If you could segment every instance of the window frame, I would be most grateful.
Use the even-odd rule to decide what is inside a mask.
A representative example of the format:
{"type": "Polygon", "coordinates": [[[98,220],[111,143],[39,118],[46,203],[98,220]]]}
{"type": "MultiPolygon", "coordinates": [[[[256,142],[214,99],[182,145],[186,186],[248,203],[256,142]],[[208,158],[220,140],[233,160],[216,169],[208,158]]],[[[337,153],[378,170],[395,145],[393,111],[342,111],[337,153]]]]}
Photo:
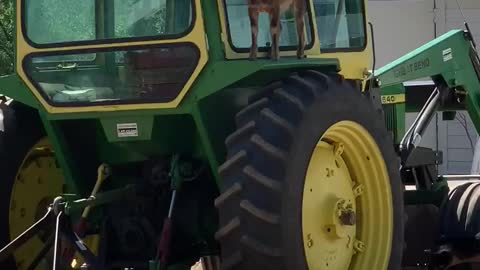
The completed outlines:
{"type": "MultiPolygon", "coordinates": [[[[176,34],[135,37],[112,38],[106,39],[100,39],[81,41],[73,41],[39,44],[32,41],[28,35],[26,22],[27,16],[27,9],[26,0],[21,0],[21,9],[20,13],[21,19],[21,31],[24,39],[27,43],[30,46],[37,49],[42,49],[63,47],[82,46],[92,45],[109,44],[114,44],[130,42],[158,41],[165,40],[178,39],[186,36],[191,33],[195,26],[198,12],[197,11],[196,0],[189,0],[191,4],[192,12],[191,22],[188,28],[184,32],[176,34]]],[[[99,5],[99,1],[106,1],[104,0],[91,0],[95,2],[95,13],[98,13],[99,5]]],[[[98,34],[98,16],[95,15],[95,33],[98,34]]]]}
{"type": "MultiPolygon", "coordinates": [[[[364,42],[362,47],[349,47],[329,48],[322,48],[320,43],[320,45],[320,49],[321,53],[328,53],[349,52],[362,52],[366,50],[368,45],[368,36],[367,21],[365,0],[354,0],[356,1],[360,1],[361,3],[362,12],[363,16],[362,15],[363,26],[364,38],[364,42]]],[[[317,24],[317,31],[318,37],[320,42],[322,41],[320,37],[320,30],[317,24]]],[[[349,0],[344,0],[345,4],[349,0]]],[[[313,1],[312,4],[314,6],[313,1]]],[[[311,0],[314,1],[316,0],[311,0]]],[[[346,5],[345,8],[346,10],[346,5]]]]}
{"type": "MultiPolygon", "coordinates": [[[[234,46],[231,33],[230,22],[227,9],[227,0],[221,0],[222,2],[224,16],[225,20],[224,24],[228,33],[227,36],[228,44],[234,53],[249,53],[251,48],[239,48],[234,46]]],[[[312,49],[315,45],[315,37],[316,35],[314,25],[314,21],[313,14],[311,8],[311,0],[304,0],[307,1],[307,14],[310,20],[310,33],[311,39],[310,43],[305,43],[305,51],[312,49]]],[[[279,46],[280,52],[287,51],[296,51],[298,47],[297,45],[292,45],[290,46],[279,46]]],[[[269,47],[264,47],[258,46],[258,52],[264,53],[269,51],[269,47]]],[[[213,1],[215,0],[208,0],[213,1]]]]}

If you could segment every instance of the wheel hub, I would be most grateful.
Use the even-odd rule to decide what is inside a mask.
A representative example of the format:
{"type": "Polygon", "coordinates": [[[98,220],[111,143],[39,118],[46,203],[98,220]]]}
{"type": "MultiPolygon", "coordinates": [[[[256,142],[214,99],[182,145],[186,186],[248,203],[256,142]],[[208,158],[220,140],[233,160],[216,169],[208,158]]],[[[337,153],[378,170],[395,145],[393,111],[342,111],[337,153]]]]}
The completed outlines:
{"type": "Polygon", "coordinates": [[[340,205],[338,205],[338,217],[340,221],[340,224],[346,226],[351,225],[355,225],[356,221],[356,214],[354,210],[351,208],[353,208],[351,203],[346,207],[344,206],[346,201],[342,200],[340,205]]]}

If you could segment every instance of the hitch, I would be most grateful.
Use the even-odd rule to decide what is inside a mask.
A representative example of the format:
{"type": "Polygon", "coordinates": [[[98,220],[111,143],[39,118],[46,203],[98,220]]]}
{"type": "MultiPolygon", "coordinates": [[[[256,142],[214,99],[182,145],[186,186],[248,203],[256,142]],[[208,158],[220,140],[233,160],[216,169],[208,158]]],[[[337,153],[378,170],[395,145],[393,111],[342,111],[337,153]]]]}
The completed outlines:
{"type": "Polygon", "coordinates": [[[59,195],[47,208],[46,214],[34,224],[12,241],[0,250],[0,262],[11,256],[14,252],[41,231],[50,231],[51,233],[44,246],[36,256],[31,264],[27,269],[35,269],[43,258],[53,246],[54,249],[53,270],[64,269],[60,264],[70,263],[69,252],[63,254],[60,244],[60,238],[66,240],[70,245],[84,260],[89,270],[105,270],[105,266],[101,263],[101,259],[93,254],[80,237],[74,230],[74,226],[71,220],[70,214],[82,210],[86,208],[109,203],[123,199],[136,192],[138,186],[134,185],[129,185],[121,189],[114,190],[95,195],[85,199],[81,199],[69,202],[59,195]]]}
{"type": "Polygon", "coordinates": [[[70,243],[74,248],[84,259],[92,270],[101,270],[105,269],[99,262],[98,258],[93,254],[73,230],[70,218],[65,213],[65,200],[61,197],[57,197],[51,205],[47,208],[47,212],[42,218],[11,242],[7,246],[0,250],[0,261],[4,260],[13,254],[13,252],[32,238],[43,229],[48,229],[49,225],[55,224],[53,238],[52,236],[48,239],[46,244],[35,258],[32,263],[27,269],[35,269],[38,265],[42,257],[50,250],[53,244],[54,250],[54,256],[52,269],[57,270],[62,263],[60,260],[60,237],[62,237],[70,243]]]}

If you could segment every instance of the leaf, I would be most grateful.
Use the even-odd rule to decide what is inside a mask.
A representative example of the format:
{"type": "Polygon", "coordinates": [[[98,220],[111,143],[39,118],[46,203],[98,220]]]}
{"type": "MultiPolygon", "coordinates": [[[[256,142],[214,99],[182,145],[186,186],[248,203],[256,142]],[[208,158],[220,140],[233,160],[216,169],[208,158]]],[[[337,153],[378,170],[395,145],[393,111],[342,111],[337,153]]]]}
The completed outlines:
{"type": "Polygon", "coordinates": [[[13,72],[14,50],[14,44],[13,39],[14,35],[13,31],[14,27],[13,8],[13,1],[7,0],[0,0],[0,75],[9,74],[13,72]]]}

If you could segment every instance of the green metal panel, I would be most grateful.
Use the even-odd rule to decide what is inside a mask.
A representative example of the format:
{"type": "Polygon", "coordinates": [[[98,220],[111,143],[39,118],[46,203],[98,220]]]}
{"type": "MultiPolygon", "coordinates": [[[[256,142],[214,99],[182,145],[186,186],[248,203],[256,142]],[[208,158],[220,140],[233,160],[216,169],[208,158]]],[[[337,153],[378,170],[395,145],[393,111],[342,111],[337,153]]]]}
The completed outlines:
{"type": "Polygon", "coordinates": [[[18,76],[17,74],[11,74],[13,75],[0,76],[0,94],[1,94],[18,101],[31,107],[37,109],[41,107],[39,102],[30,90],[25,84],[18,76]]]}
{"type": "Polygon", "coordinates": [[[298,60],[295,58],[285,58],[275,62],[267,60],[260,59],[256,61],[242,60],[232,62],[226,61],[218,61],[210,63],[204,70],[201,75],[197,80],[194,86],[190,91],[195,97],[196,100],[201,99],[231,85],[256,86],[281,77],[285,74],[294,70],[309,69],[336,71],[340,69],[338,59],[306,59],[298,60]]]}
{"type": "Polygon", "coordinates": [[[393,134],[394,140],[395,143],[399,143],[405,131],[405,87],[401,84],[397,84],[382,88],[381,92],[386,124],[387,129],[393,134]]]}
{"type": "Polygon", "coordinates": [[[383,106],[385,117],[386,127],[388,131],[392,132],[394,138],[394,142],[398,144],[402,140],[402,136],[405,132],[405,104],[388,104],[383,106]]]}

